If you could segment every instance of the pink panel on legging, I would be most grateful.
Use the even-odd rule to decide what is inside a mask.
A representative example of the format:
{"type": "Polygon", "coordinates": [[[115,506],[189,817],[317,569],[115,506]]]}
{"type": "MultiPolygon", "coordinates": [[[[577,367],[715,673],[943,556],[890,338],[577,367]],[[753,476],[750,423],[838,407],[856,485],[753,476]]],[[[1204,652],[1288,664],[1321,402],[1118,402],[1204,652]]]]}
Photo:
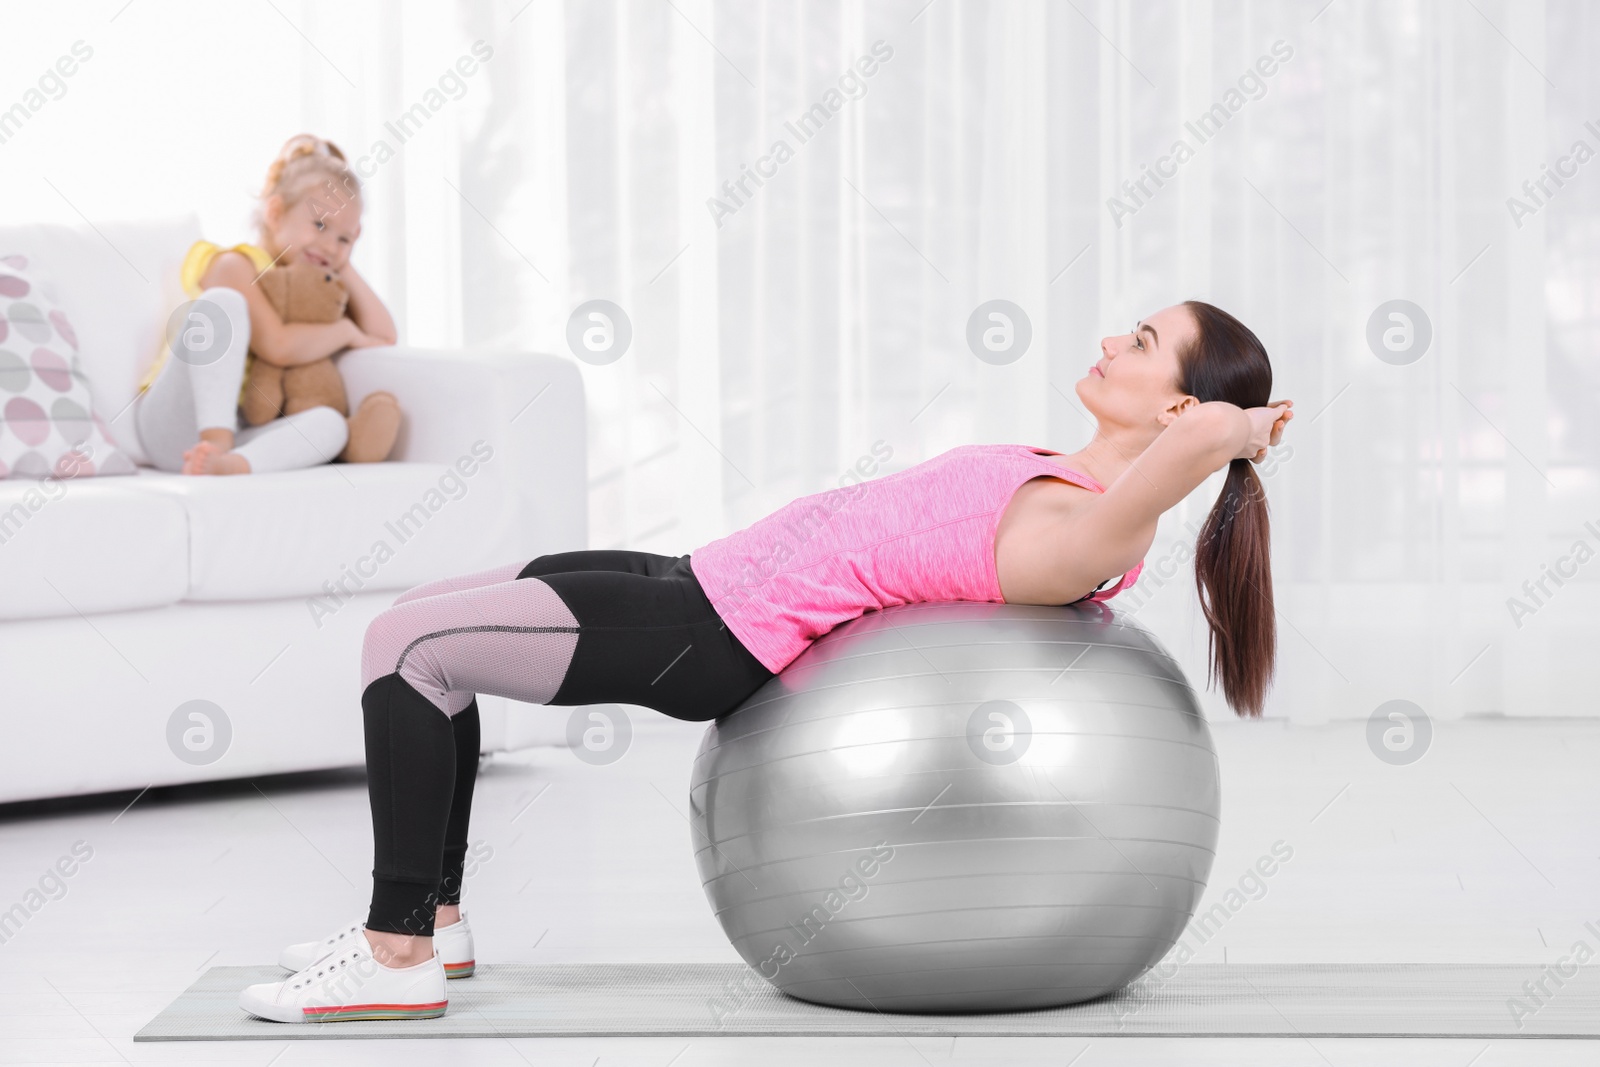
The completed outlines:
{"type": "Polygon", "coordinates": [[[527,561],[518,561],[485,570],[447,577],[413,587],[401,594],[393,603],[397,604],[435,595],[502,583],[515,580],[520,572],[528,565],[527,561]]]}
{"type": "Polygon", "coordinates": [[[454,585],[456,589],[408,599],[419,590],[410,590],[372,621],[366,632],[362,658],[362,689],[385,674],[396,673],[449,717],[463,710],[479,692],[532,703],[547,703],[560,688],[578,641],[577,621],[555,590],[537,578],[513,579],[524,564],[511,571],[512,579],[461,589],[473,577],[503,576],[508,567],[428,584],[420,589],[454,585]]]}

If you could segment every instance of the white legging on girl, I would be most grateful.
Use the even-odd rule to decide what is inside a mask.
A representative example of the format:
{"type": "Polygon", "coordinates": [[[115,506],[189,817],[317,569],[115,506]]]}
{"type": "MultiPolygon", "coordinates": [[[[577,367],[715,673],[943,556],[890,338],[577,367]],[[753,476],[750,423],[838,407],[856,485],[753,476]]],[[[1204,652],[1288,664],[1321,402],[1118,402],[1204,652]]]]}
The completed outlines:
{"type": "Polygon", "coordinates": [[[135,400],[134,426],[147,457],[157,469],[175,472],[182,470],[184,452],[198,442],[200,429],[224,428],[235,432],[235,452],[248,458],[253,473],[299,469],[331,462],[343,451],[348,439],[347,419],[332,407],[320,406],[239,430],[238,397],[249,347],[250,325],[246,301],[238,290],[218,287],[205,290],[194,304],[183,328],[187,346],[169,353],[153,383],[135,400]]]}

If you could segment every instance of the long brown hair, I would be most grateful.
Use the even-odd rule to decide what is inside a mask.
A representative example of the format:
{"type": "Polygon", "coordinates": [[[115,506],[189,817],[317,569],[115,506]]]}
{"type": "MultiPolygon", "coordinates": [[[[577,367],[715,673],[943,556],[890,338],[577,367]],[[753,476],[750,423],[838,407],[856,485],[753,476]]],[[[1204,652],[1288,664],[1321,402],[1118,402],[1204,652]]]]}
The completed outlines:
{"type": "MultiPolygon", "coordinates": [[[[1195,571],[1197,591],[1208,626],[1209,683],[1220,677],[1226,699],[1240,717],[1260,716],[1275,665],[1276,631],[1269,549],[1270,525],[1264,489],[1249,459],[1231,460],[1225,484],[1202,529],[1196,546],[1195,571]]],[[[1254,333],[1229,313],[1203,301],[1189,300],[1183,304],[1191,313],[1197,330],[1194,342],[1179,354],[1180,390],[1202,402],[1225,401],[1246,409],[1269,404],[1272,374],[1266,350],[1254,333]]]]}

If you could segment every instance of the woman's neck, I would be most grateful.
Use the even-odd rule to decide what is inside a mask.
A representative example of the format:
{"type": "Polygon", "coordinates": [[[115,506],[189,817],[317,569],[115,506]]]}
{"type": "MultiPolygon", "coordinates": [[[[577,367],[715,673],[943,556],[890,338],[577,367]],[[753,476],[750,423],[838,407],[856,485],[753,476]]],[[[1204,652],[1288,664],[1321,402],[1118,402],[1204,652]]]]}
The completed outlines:
{"type": "Polygon", "coordinates": [[[1152,441],[1153,437],[1127,429],[1110,431],[1098,426],[1094,435],[1083,448],[1064,459],[1069,467],[1089,475],[1102,485],[1108,487],[1119,478],[1152,441]]]}

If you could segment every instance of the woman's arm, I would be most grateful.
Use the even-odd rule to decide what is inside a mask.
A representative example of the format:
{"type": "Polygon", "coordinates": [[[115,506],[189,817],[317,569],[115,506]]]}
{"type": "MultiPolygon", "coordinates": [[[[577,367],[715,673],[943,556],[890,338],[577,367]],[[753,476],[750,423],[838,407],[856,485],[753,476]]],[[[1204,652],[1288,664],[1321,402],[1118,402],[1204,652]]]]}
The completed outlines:
{"type": "Polygon", "coordinates": [[[347,313],[365,335],[373,339],[372,344],[395,345],[398,338],[396,326],[386,306],[350,263],[338,273],[350,296],[347,313]]]}
{"type": "Polygon", "coordinates": [[[274,365],[290,367],[312,362],[347,348],[377,343],[365,338],[357,324],[347,318],[326,324],[284,323],[255,280],[259,275],[251,261],[241,253],[227,252],[216,256],[200,281],[202,289],[217,286],[235,289],[245,297],[250,318],[250,348],[258,357],[274,365]]]}
{"type": "Polygon", "coordinates": [[[1236,459],[1260,460],[1269,446],[1278,442],[1291,413],[1288,400],[1272,406],[1245,410],[1226,402],[1200,403],[1175,419],[1101,495],[1090,500],[1076,518],[1069,541],[1077,558],[1090,566],[1090,574],[1121,574],[1135,565],[1149,547],[1159,516],[1189,495],[1207,477],[1236,459]]]}

